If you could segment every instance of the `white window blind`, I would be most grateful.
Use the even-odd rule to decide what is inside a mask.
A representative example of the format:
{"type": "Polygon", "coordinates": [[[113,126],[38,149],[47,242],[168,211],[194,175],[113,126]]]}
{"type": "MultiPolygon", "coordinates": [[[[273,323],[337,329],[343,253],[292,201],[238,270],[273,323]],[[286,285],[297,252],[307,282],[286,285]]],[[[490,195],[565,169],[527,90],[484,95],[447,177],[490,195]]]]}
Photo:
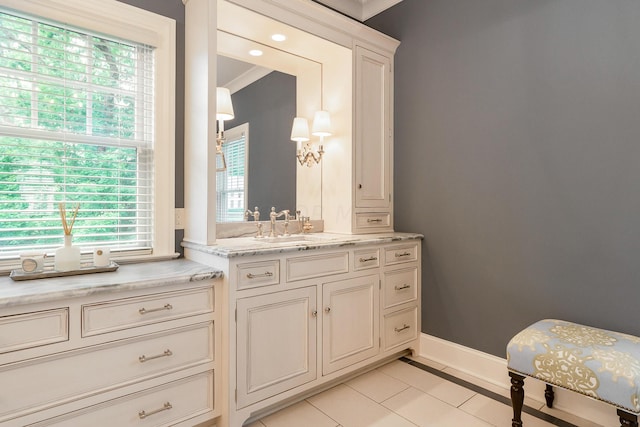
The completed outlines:
{"type": "Polygon", "coordinates": [[[244,213],[247,208],[246,203],[246,185],[247,177],[245,173],[248,153],[248,124],[244,124],[225,131],[226,141],[223,146],[223,150],[227,165],[227,170],[218,172],[216,178],[217,194],[216,217],[218,222],[227,222],[242,221],[244,218],[244,213]]]}
{"type": "Polygon", "coordinates": [[[49,251],[61,245],[63,232],[58,209],[58,203],[65,203],[68,209],[80,205],[73,231],[74,243],[86,249],[98,245],[111,247],[112,251],[127,250],[150,252],[153,244],[154,59],[152,47],[107,37],[79,29],[0,9],[0,258],[9,258],[26,251],[49,251]]]}

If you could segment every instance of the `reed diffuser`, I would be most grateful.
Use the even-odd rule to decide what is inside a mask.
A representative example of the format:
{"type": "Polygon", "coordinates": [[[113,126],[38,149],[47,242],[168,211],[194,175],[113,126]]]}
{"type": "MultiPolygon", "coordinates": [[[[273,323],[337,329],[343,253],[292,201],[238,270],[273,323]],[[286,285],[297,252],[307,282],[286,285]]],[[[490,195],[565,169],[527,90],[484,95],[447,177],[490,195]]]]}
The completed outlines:
{"type": "Polygon", "coordinates": [[[73,211],[70,222],[68,219],[64,203],[58,205],[64,232],[64,246],[56,250],[55,255],[54,268],[58,271],[65,271],[80,270],[80,259],[81,257],[80,248],[72,245],[72,232],[79,208],[79,204],[77,204],[73,211]]]}

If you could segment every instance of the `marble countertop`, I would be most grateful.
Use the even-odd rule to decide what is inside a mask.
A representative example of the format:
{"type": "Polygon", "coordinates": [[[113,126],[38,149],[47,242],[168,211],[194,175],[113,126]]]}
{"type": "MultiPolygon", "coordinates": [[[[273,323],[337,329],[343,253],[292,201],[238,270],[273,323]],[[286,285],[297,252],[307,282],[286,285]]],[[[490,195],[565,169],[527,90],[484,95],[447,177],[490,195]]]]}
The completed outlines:
{"type": "Polygon", "coordinates": [[[365,234],[361,235],[326,233],[316,233],[293,235],[287,237],[267,238],[246,237],[217,239],[215,245],[208,246],[189,242],[183,242],[182,247],[226,258],[273,254],[320,249],[327,249],[342,248],[350,246],[356,246],[415,240],[420,240],[424,238],[423,234],[392,232],[388,233],[365,234]]]}
{"type": "Polygon", "coordinates": [[[125,291],[135,289],[153,288],[159,286],[185,283],[222,277],[222,272],[217,269],[185,259],[124,265],[122,265],[116,271],[110,272],[22,281],[14,281],[8,276],[0,277],[0,308],[18,305],[43,302],[66,298],[86,296],[94,294],[125,291]]]}

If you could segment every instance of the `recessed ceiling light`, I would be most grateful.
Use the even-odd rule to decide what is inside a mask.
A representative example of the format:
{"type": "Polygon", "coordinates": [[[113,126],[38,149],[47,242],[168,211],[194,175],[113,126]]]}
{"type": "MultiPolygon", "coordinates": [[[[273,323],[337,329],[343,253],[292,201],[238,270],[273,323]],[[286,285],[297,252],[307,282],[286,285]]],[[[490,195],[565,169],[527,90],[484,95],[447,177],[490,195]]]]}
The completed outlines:
{"type": "Polygon", "coordinates": [[[286,36],[282,34],[273,34],[271,37],[273,41],[280,42],[284,41],[286,40],[286,36]]]}
{"type": "Polygon", "coordinates": [[[256,57],[264,55],[262,54],[264,53],[260,50],[256,49],[252,50],[250,50],[249,53],[252,56],[256,56],[256,57]]]}

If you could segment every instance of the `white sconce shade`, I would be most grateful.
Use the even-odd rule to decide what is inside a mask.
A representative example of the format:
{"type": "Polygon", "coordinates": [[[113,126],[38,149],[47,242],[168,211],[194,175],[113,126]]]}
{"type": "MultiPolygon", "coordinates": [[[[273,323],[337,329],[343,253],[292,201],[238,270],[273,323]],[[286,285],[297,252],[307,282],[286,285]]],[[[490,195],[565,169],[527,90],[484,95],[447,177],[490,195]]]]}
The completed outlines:
{"type": "Polygon", "coordinates": [[[304,142],[309,141],[309,127],[307,119],[303,117],[295,117],[293,122],[291,134],[291,141],[304,142]]]}
{"type": "Polygon", "coordinates": [[[216,120],[230,120],[234,118],[234,113],[231,99],[231,95],[229,89],[221,87],[217,87],[217,97],[216,116],[216,120]]]}
{"type": "Polygon", "coordinates": [[[317,111],[315,114],[312,127],[312,135],[317,136],[324,137],[332,135],[331,122],[330,115],[328,111],[317,111]]]}

